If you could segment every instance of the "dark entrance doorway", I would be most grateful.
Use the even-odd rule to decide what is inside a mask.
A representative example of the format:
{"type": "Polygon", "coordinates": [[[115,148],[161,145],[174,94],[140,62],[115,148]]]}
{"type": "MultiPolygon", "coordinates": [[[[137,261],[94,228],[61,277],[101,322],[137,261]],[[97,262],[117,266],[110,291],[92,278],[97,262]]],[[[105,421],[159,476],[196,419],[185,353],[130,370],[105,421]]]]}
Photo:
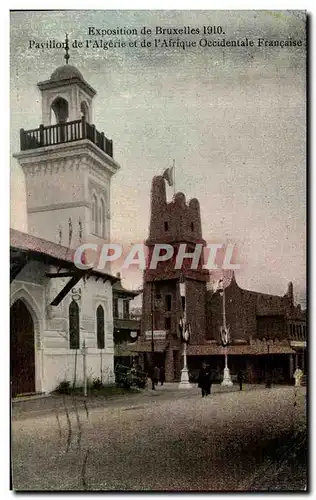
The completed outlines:
{"type": "Polygon", "coordinates": [[[10,312],[10,334],[11,338],[10,349],[11,383],[11,393],[13,397],[19,394],[35,392],[35,358],[34,335],[34,326],[32,317],[28,309],[22,300],[17,300],[12,306],[10,312]]]}

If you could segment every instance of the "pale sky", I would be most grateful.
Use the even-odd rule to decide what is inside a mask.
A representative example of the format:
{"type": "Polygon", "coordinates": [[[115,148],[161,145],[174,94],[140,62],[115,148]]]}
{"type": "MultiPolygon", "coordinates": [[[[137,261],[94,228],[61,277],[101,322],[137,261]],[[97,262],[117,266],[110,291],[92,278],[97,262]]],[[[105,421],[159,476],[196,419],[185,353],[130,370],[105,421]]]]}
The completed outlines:
{"type": "MultiPolygon", "coordinates": [[[[184,50],[180,48],[165,48],[71,49],[69,62],[80,70],[86,80],[97,92],[94,102],[95,126],[114,142],[114,156],[122,169],[112,180],[112,242],[122,241],[127,245],[144,241],[148,233],[151,179],[176,161],[176,188],[189,198],[196,197],[200,200],[204,240],[208,242],[233,242],[237,245],[241,269],[235,274],[241,287],[268,293],[285,294],[288,281],[293,281],[296,300],[305,305],[306,245],[306,102],[305,18],[302,12],[234,11],[109,11],[35,12],[11,12],[11,126],[12,152],[19,151],[19,128],[37,128],[41,122],[41,103],[37,82],[48,79],[56,68],[64,63],[62,49],[29,49],[29,40],[44,42],[51,39],[62,42],[67,31],[71,40],[100,39],[87,34],[89,26],[103,29],[155,27],[182,27],[222,26],[226,35],[216,35],[215,39],[250,39],[282,40],[287,39],[303,40],[303,47],[283,48],[232,48],[198,47],[184,50]]],[[[12,159],[11,178],[11,226],[26,231],[25,192],[23,174],[16,161],[12,159]]],[[[123,274],[125,285],[134,287],[141,284],[141,273],[123,274]]],[[[186,40],[213,39],[214,36],[185,35],[159,36],[146,38],[169,38],[186,40]]],[[[102,39],[143,40],[143,35],[137,37],[109,36],[102,39]]],[[[168,187],[167,192],[170,201],[174,190],[168,187]]]]}

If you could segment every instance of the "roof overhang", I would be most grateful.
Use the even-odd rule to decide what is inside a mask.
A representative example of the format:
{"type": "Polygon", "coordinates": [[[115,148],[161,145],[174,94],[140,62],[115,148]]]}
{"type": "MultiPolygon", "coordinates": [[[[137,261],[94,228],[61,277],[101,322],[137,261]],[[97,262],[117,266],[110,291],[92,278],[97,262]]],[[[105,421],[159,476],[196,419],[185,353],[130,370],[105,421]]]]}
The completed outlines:
{"type": "MultiPolygon", "coordinates": [[[[135,343],[129,344],[128,343],[127,349],[131,352],[152,352],[152,345],[150,341],[136,341],[135,343]]],[[[168,345],[168,342],[161,342],[155,341],[154,344],[154,352],[163,352],[167,349],[168,345]]]]}
{"type": "Polygon", "coordinates": [[[44,170],[49,162],[58,159],[62,159],[70,157],[80,157],[81,160],[87,156],[94,166],[102,169],[106,166],[110,175],[114,175],[120,168],[120,165],[110,156],[99,148],[98,146],[88,139],[80,139],[80,140],[45,146],[34,149],[21,151],[13,154],[13,157],[17,159],[26,173],[40,162],[44,170]]]}
{"type": "Polygon", "coordinates": [[[37,85],[41,91],[49,89],[60,89],[63,87],[69,87],[69,85],[77,84],[83,90],[92,98],[96,93],[95,89],[84,80],[78,77],[73,77],[71,78],[67,78],[60,80],[48,80],[41,82],[40,81],[37,85]]]}
{"type": "Polygon", "coordinates": [[[12,283],[25,266],[28,260],[28,253],[25,251],[18,249],[11,248],[10,251],[10,283],[12,283]]]}
{"type": "Polygon", "coordinates": [[[113,323],[114,321],[114,329],[117,330],[121,330],[136,331],[140,330],[140,320],[129,318],[114,318],[113,323]]]}
{"type": "Polygon", "coordinates": [[[293,354],[296,352],[287,344],[281,344],[269,345],[269,350],[268,347],[264,348],[264,346],[252,345],[231,345],[226,348],[220,345],[213,344],[205,345],[189,345],[187,349],[187,356],[193,355],[200,356],[211,355],[218,355],[222,356],[226,354],[231,355],[253,355],[257,356],[260,355],[285,354],[293,354]]]}
{"type": "Polygon", "coordinates": [[[57,306],[82,277],[86,277],[87,281],[90,277],[94,277],[96,281],[101,280],[104,282],[109,281],[112,285],[120,279],[107,273],[92,269],[81,270],[76,267],[73,260],[74,251],[73,250],[37,237],[11,229],[10,266],[11,282],[16,278],[28,261],[39,261],[49,266],[53,266],[57,268],[57,273],[46,273],[46,277],[53,279],[69,277],[71,278],[50,304],[53,306],[57,306]]]}

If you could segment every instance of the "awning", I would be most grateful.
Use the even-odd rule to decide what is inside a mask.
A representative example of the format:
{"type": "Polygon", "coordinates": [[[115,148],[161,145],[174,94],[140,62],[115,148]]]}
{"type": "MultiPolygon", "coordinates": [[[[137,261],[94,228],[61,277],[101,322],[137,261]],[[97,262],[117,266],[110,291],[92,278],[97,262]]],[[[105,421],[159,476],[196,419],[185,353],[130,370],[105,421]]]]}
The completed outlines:
{"type": "Polygon", "coordinates": [[[114,318],[114,328],[117,330],[130,330],[139,331],[140,329],[140,320],[128,318],[114,318]]]}
{"type": "Polygon", "coordinates": [[[187,356],[220,355],[225,355],[225,351],[229,355],[259,355],[282,354],[294,354],[295,352],[290,346],[286,345],[271,345],[267,346],[247,345],[236,345],[228,346],[226,350],[220,345],[213,344],[209,345],[189,345],[187,349],[187,356]]]}
{"type": "MultiPolygon", "coordinates": [[[[224,356],[226,351],[228,355],[254,355],[252,356],[260,355],[283,354],[295,354],[295,350],[289,346],[284,344],[265,345],[263,344],[259,345],[255,344],[237,345],[232,345],[227,347],[227,352],[221,345],[213,344],[204,344],[196,345],[192,344],[187,346],[187,356],[196,356],[219,355],[224,356]]],[[[152,352],[152,346],[150,341],[139,341],[126,345],[122,351],[122,355],[132,355],[138,352],[152,352]]],[[[164,342],[155,341],[154,346],[154,352],[163,352],[168,348],[168,343],[164,342]]],[[[178,346],[172,346],[172,349],[180,350],[178,346]]]]}
{"type": "MultiPolygon", "coordinates": [[[[136,342],[132,344],[127,345],[126,347],[126,351],[133,352],[133,353],[138,352],[152,352],[152,347],[151,342],[147,342],[145,341],[143,342],[136,342]]],[[[164,352],[166,349],[168,344],[165,342],[160,342],[156,341],[154,344],[154,352],[164,352]]]]}

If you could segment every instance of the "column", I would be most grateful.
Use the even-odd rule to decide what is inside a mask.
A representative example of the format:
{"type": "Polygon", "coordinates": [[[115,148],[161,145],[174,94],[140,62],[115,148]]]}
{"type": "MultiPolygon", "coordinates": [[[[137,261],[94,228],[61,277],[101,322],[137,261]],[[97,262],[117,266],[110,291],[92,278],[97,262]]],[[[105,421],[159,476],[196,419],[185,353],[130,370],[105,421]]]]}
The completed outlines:
{"type": "Polygon", "coordinates": [[[231,379],[230,371],[228,367],[228,349],[229,348],[225,347],[225,366],[224,371],[223,380],[221,384],[223,386],[232,386],[233,384],[232,380],[231,379]]]}
{"type": "Polygon", "coordinates": [[[139,353],[139,360],[138,362],[142,370],[145,371],[144,353],[139,353]]]}
{"type": "Polygon", "coordinates": [[[289,359],[289,373],[290,381],[291,383],[293,379],[294,367],[294,362],[293,355],[290,354],[289,359]]]}
{"type": "Polygon", "coordinates": [[[187,366],[187,344],[183,342],[183,350],[182,354],[183,358],[183,368],[181,371],[181,377],[179,385],[179,389],[184,388],[190,388],[192,387],[189,381],[189,372],[187,366]]]}
{"type": "Polygon", "coordinates": [[[175,378],[176,380],[180,380],[181,374],[181,352],[179,351],[174,351],[175,373],[175,378]]]}
{"type": "Polygon", "coordinates": [[[173,352],[172,347],[168,347],[166,351],[165,364],[165,372],[166,382],[173,382],[174,380],[174,365],[173,352]]]}
{"type": "Polygon", "coordinates": [[[251,359],[247,358],[246,361],[246,372],[248,380],[248,383],[253,383],[254,381],[254,367],[251,359]]]}
{"type": "Polygon", "coordinates": [[[144,360],[144,369],[150,376],[150,373],[149,373],[152,368],[152,353],[150,352],[146,352],[144,360]]]}

